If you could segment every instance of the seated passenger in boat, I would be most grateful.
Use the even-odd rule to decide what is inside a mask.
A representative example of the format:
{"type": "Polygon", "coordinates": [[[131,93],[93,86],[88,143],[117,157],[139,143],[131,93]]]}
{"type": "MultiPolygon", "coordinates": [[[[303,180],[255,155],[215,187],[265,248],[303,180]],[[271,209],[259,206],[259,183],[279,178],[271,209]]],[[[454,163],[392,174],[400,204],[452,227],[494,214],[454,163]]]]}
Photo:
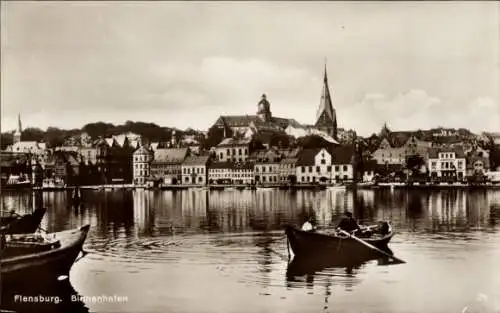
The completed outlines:
{"type": "Polygon", "coordinates": [[[357,222],[352,216],[352,212],[346,211],[343,217],[337,226],[337,228],[339,228],[347,232],[351,233],[360,230],[360,227],[357,222]]]}
{"type": "Polygon", "coordinates": [[[314,232],[315,230],[315,228],[312,223],[313,223],[312,218],[308,218],[304,224],[303,224],[301,229],[304,231],[310,232],[314,232]]]}

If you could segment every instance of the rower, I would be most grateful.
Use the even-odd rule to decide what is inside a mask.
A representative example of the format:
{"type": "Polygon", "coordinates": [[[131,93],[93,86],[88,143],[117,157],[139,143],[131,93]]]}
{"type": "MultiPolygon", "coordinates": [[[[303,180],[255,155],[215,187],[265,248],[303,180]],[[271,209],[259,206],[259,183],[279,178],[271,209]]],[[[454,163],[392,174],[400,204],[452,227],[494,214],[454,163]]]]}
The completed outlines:
{"type": "Polygon", "coordinates": [[[347,232],[348,232],[352,233],[360,230],[360,227],[357,222],[353,217],[351,212],[347,211],[345,211],[343,217],[337,226],[337,228],[339,228],[347,232]]]}

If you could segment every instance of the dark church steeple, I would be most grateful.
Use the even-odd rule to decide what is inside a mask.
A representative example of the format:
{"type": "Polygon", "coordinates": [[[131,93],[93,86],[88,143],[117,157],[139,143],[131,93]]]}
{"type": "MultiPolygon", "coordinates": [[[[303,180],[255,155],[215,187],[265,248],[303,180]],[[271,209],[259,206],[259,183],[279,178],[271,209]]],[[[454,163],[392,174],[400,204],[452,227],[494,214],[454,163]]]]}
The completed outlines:
{"type": "Polygon", "coordinates": [[[270,122],[272,118],[272,115],[270,109],[270,104],[265,94],[263,94],[261,99],[258,104],[258,108],[257,113],[258,117],[264,122],[270,122]]]}
{"type": "Polygon", "coordinates": [[[327,75],[326,62],[325,63],[323,86],[319,107],[317,113],[315,126],[319,129],[327,133],[336,140],[337,138],[337,123],[336,112],[333,107],[328,84],[328,79],[327,75]]]}

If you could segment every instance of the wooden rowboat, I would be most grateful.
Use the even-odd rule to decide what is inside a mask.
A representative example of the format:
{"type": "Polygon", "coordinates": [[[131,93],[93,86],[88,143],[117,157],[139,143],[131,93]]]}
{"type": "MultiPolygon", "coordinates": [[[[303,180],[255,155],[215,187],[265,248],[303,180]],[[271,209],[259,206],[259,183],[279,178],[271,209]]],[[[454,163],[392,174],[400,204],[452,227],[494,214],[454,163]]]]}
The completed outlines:
{"type": "Polygon", "coordinates": [[[22,215],[22,216],[12,212],[8,212],[0,217],[0,226],[2,229],[2,233],[7,234],[21,234],[34,233],[39,226],[46,212],[46,208],[37,208],[34,212],[30,214],[22,215]]]}
{"type": "Polygon", "coordinates": [[[74,229],[45,235],[49,238],[54,238],[41,243],[30,240],[17,239],[7,243],[0,252],[1,284],[6,287],[31,287],[35,282],[44,284],[44,281],[54,281],[61,275],[68,275],[69,271],[82,249],[83,244],[89,231],[90,224],[82,227],[74,229]],[[19,253],[23,248],[23,244],[27,253],[19,253]]]}
{"type": "MultiPolygon", "coordinates": [[[[289,225],[285,227],[285,232],[287,236],[290,247],[295,256],[329,256],[337,258],[342,257],[347,259],[354,258],[361,258],[373,256],[373,251],[352,238],[336,234],[327,234],[316,232],[303,231],[293,226],[289,225]]],[[[387,250],[390,241],[394,234],[389,224],[386,225],[388,226],[384,232],[378,233],[376,225],[370,226],[374,231],[370,237],[359,236],[359,238],[381,250],[387,250]]]]}

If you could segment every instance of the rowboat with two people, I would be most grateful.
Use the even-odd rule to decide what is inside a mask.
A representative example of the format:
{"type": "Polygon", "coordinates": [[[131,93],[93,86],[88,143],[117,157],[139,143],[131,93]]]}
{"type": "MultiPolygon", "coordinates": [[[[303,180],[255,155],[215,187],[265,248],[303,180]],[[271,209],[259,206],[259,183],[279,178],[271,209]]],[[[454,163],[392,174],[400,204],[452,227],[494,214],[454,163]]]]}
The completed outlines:
{"type": "Polygon", "coordinates": [[[22,288],[29,288],[35,283],[40,283],[42,284],[54,282],[61,276],[69,275],[69,271],[80,253],[82,252],[84,256],[83,245],[89,231],[90,225],[86,225],[75,229],[53,233],[41,234],[43,233],[25,234],[0,234],[1,238],[0,255],[1,283],[3,288],[7,287],[12,288],[15,286],[22,288]]]}
{"type": "Polygon", "coordinates": [[[46,208],[37,208],[33,213],[29,214],[21,215],[13,211],[1,211],[0,220],[0,226],[2,233],[7,234],[27,234],[35,232],[39,226],[46,212],[46,208]]]}
{"type": "Polygon", "coordinates": [[[341,261],[347,261],[355,259],[360,260],[373,258],[374,254],[389,256],[396,259],[388,249],[388,245],[394,234],[392,227],[389,222],[384,221],[370,226],[359,226],[350,212],[345,212],[345,216],[336,227],[329,232],[320,232],[312,224],[311,218],[305,222],[302,229],[289,225],[285,226],[285,231],[288,241],[288,245],[295,256],[310,257],[334,258],[341,261]]]}

